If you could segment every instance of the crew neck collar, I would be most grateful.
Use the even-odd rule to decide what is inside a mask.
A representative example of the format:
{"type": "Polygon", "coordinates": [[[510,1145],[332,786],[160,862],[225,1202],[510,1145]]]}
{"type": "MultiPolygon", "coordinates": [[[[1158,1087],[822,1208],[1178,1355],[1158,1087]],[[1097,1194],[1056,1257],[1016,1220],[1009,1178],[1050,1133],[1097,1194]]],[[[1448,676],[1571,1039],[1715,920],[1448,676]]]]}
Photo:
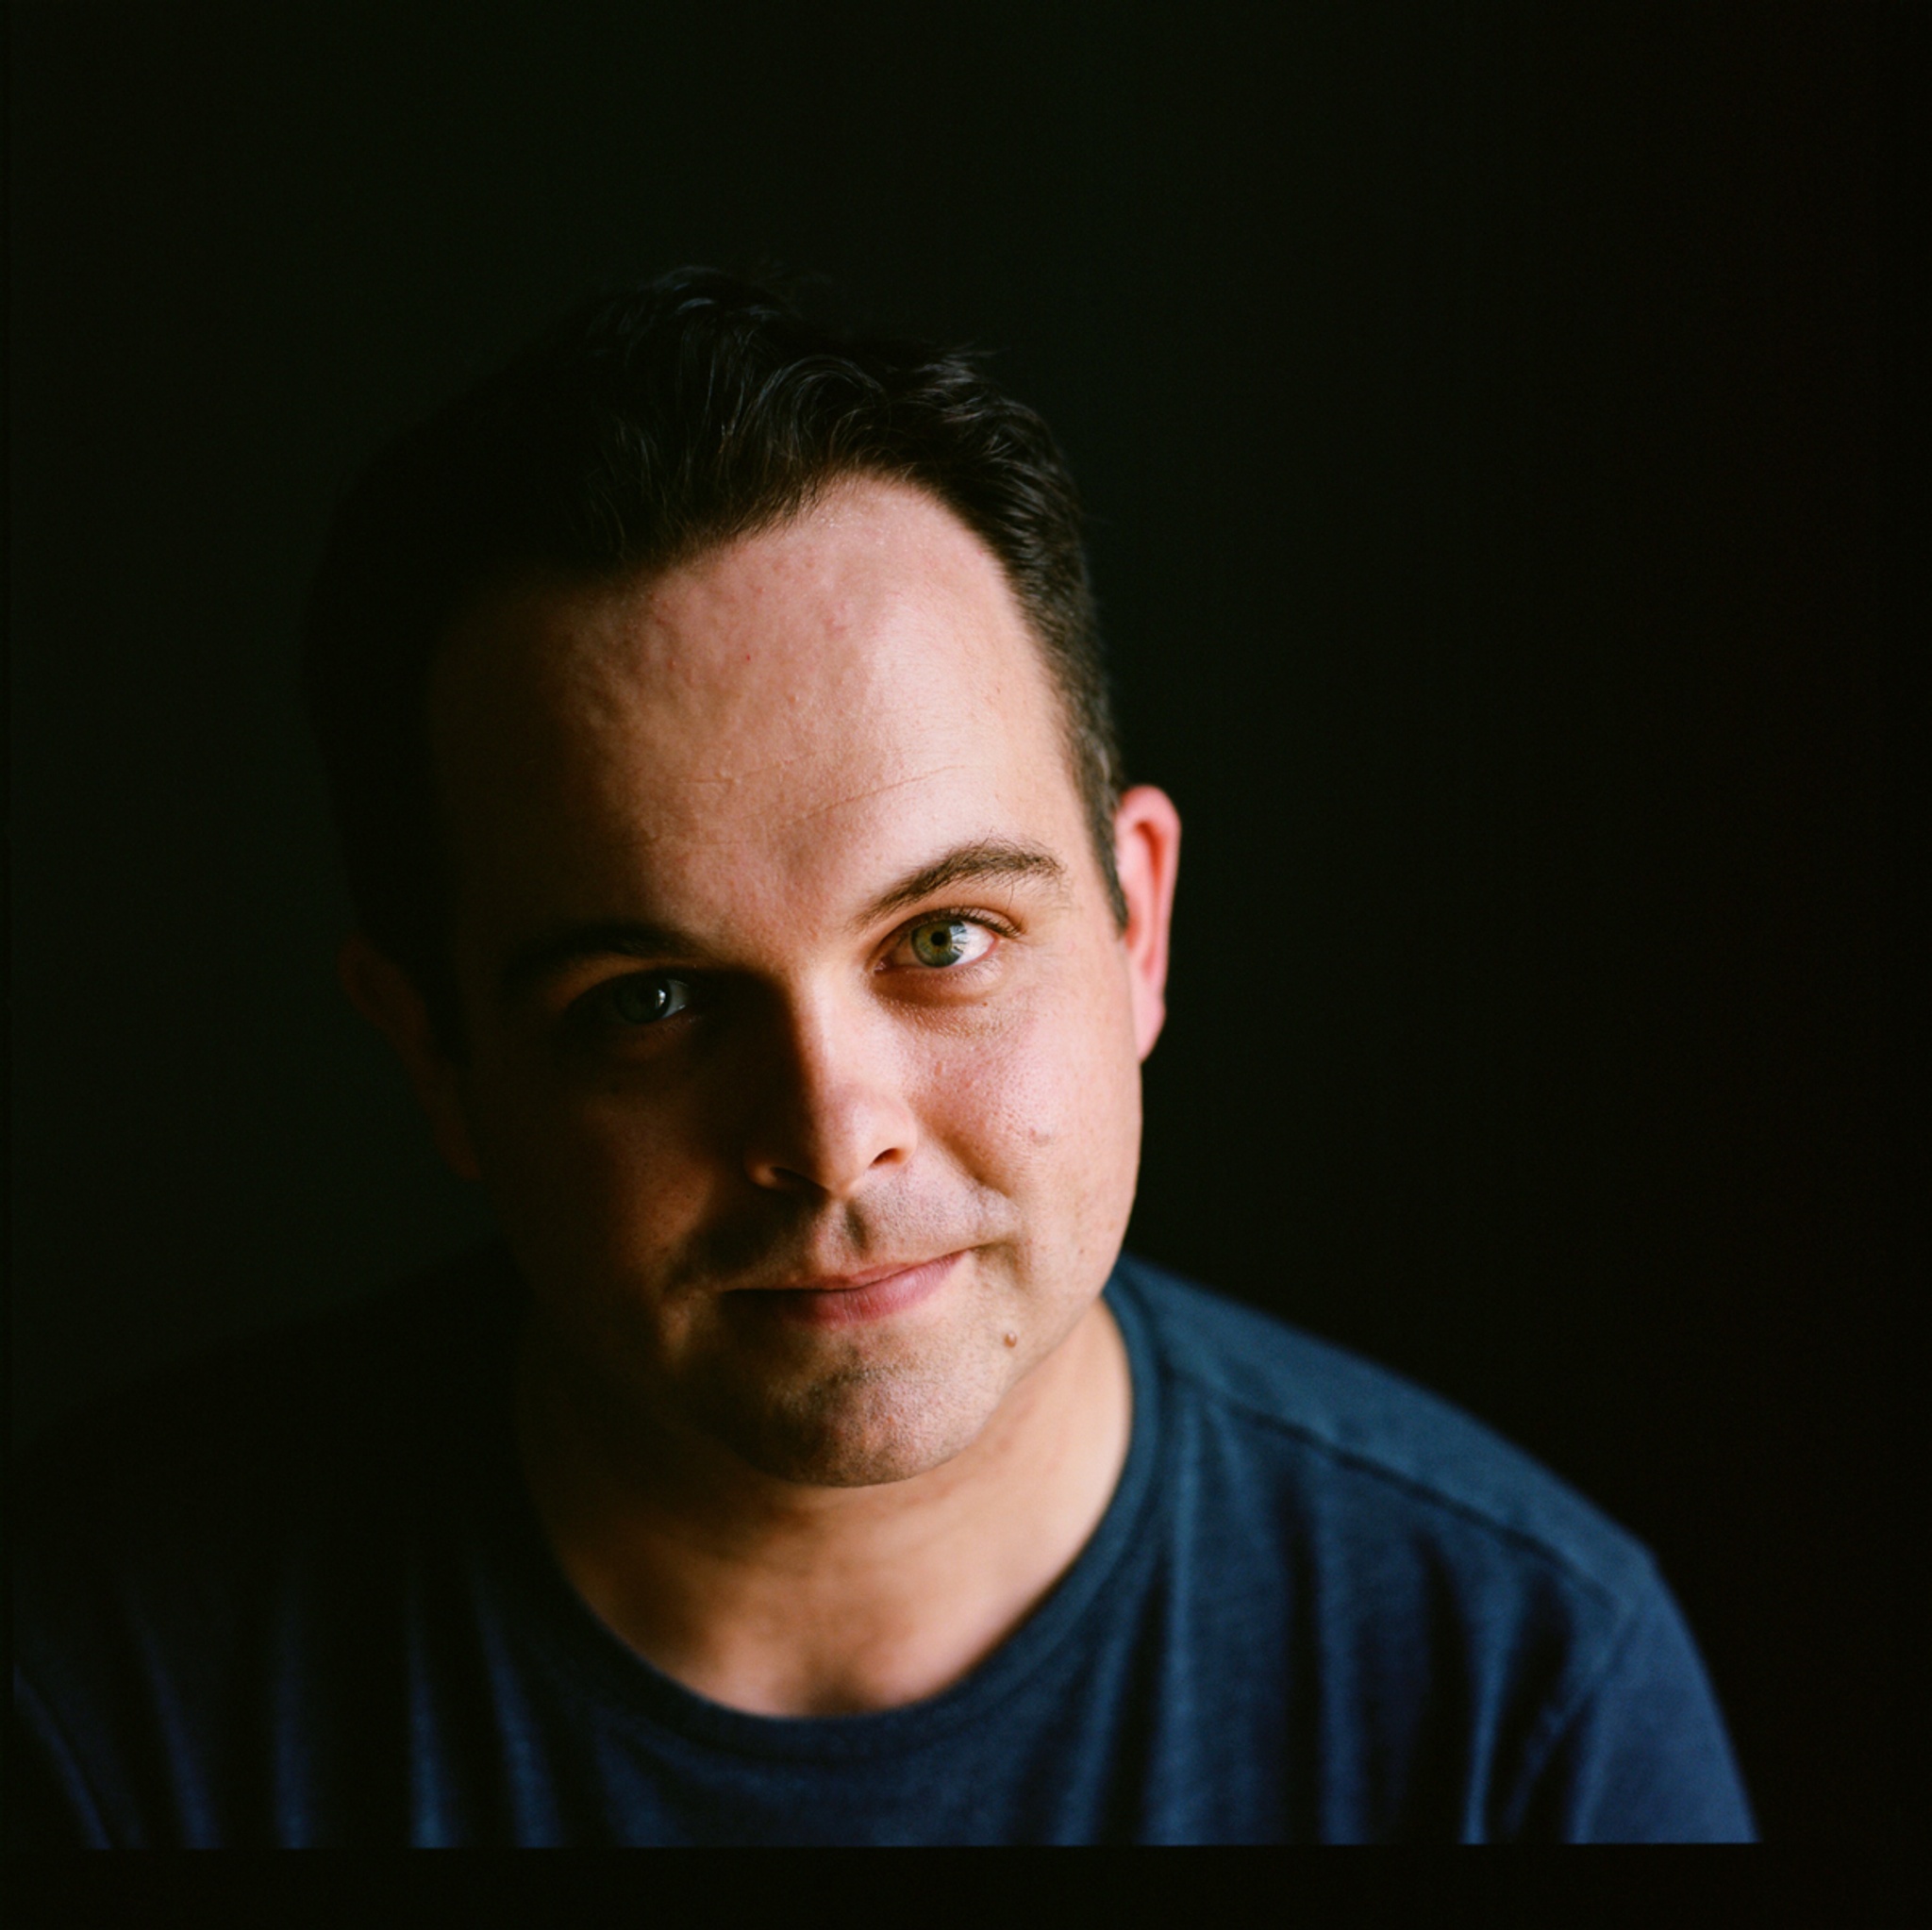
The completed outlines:
{"type": "Polygon", "coordinates": [[[936,1695],[892,1708],[834,1717],[775,1717],[735,1709],[689,1689],[632,1650],[582,1601],[554,1555],[522,1478],[507,1407],[500,1444],[507,1481],[506,1550],[512,1586],[526,1599],[529,1627],[549,1660],[607,1719],[744,1756],[794,1761],[858,1758],[912,1749],[984,1715],[1035,1675],[1085,1622],[1135,1549],[1150,1545],[1141,1523],[1153,1502],[1161,1431],[1161,1389],[1146,1313],[1124,1270],[1118,1265],[1103,1294],[1126,1347],[1132,1405],[1128,1450],[1113,1493],[1095,1529],[1064,1574],[1020,1626],[967,1675],[936,1695]]]}

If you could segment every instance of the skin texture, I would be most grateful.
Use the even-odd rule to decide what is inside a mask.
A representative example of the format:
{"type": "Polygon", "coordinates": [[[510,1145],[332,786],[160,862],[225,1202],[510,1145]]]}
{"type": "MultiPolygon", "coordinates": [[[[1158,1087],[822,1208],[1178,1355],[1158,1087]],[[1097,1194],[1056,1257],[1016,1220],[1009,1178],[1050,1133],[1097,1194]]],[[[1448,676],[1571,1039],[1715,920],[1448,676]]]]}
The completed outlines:
{"type": "Polygon", "coordinates": [[[605,1622],[656,1665],[714,1700],[771,1714],[831,1714],[915,1701],[955,1681],[1019,1623],[1076,1556],[1112,1494],[1129,1435],[1129,1387],[1118,1332],[1097,1297],[1120,1246],[1134,1191],[1140,1143],[1140,1064],[1158,1035],[1179,824],[1161,792],[1129,791],[1115,824],[1128,927],[1115,923],[1068,762],[1058,697],[997,560],[946,508],[901,485],[841,483],[799,518],[621,588],[532,582],[492,598],[457,628],[431,679],[432,739],[454,880],[452,953],[469,1046],[460,1065],[441,1057],[410,982],[359,938],[343,949],[344,984],[399,1049],[450,1164],[484,1183],[536,1297],[523,1353],[520,1435],[532,1495],[566,1573],[605,1622]],[[851,1277],[924,1266],[859,1292],[851,1277]]]}

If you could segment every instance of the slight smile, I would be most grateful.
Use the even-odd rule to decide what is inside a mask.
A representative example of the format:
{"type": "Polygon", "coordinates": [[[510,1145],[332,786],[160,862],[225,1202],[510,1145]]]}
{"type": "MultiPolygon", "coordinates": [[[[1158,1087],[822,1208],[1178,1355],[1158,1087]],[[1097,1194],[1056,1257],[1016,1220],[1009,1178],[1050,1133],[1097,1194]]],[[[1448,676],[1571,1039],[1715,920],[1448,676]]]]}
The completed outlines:
{"type": "Polygon", "coordinates": [[[830,1276],[802,1283],[740,1290],[737,1297],[742,1301],[754,1296],[778,1317],[791,1323],[816,1326],[841,1326],[877,1320],[908,1309],[929,1298],[950,1278],[964,1251],[908,1265],[891,1265],[847,1275],[830,1276]]]}

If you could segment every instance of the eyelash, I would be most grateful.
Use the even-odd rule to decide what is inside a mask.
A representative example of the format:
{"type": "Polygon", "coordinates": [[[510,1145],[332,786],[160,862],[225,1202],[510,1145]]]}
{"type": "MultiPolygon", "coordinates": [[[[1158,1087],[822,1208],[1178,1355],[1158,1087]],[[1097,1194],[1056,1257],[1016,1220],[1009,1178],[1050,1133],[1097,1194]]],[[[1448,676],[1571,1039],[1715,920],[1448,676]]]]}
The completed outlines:
{"type": "Polygon", "coordinates": [[[691,977],[669,971],[625,973],[594,986],[575,1003],[574,1011],[583,1022],[633,1037],[668,1027],[675,1019],[688,1015],[696,1003],[697,985],[691,977]],[[672,1012],[649,1021],[628,1020],[620,1015],[615,1007],[627,989],[648,990],[662,986],[678,986],[685,991],[684,1003],[672,1012]]]}
{"type": "MultiPolygon", "coordinates": [[[[625,973],[593,987],[575,1004],[585,1022],[602,1024],[632,1038],[669,1026],[673,1021],[702,1009],[706,1002],[700,978],[669,971],[625,973]],[[622,1020],[613,1009],[614,1003],[626,987],[653,982],[677,984],[686,990],[685,1005],[661,1018],[645,1022],[622,1020]]],[[[885,961],[922,929],[947,924],[968,924],[989,932],[997,940],[1017,939],[1019,929],[1009,922],[982,908],[959,907],[929,909],[900,927],[884,946],[885,961]]],[[[963,976],[991,959],[991,948],[988,953],[952,967],[923,966],[911,969],[925,976],[963,976]]]]}
{"type": "MultiPolygon", "coordinates": [[[[1018,929],[1008,921],[978,907],[941,907],[924,912],[899,928],[885,948],[887,957],[910,941],[911,936],[922,929],[945,924],[967,924],[988,931],[997,939],[1011,940],[1019,936],[1018,929]]],[[[934,975],[951,975],[969,972],[991,958],[991,949],[985,956],[954,967],[922,967],[922,971],[934,975]]]]}

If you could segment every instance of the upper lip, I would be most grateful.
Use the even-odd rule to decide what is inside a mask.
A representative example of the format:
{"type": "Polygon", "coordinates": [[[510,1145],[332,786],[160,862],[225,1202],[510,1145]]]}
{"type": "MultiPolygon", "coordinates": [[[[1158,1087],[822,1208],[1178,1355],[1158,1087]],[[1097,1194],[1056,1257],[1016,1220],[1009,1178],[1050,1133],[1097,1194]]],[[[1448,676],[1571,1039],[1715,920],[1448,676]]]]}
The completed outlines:
{"type": "Polygon", "coordinates": [[[888,1263],[855,1272],[789,1278],[761,1283],[749,1290],[799,1291],[845,1291],[871,1286],[893,1276],[932,1263],[936,1260],[950,1257],[950,1254],[940,1254],[888,1263]]]}

